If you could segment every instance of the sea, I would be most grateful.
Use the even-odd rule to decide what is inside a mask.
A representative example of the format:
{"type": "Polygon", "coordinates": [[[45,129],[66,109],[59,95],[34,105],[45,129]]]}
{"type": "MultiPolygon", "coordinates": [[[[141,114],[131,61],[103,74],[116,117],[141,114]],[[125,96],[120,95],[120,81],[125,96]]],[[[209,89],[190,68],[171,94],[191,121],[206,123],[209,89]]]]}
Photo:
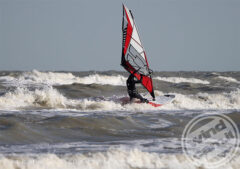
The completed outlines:
{"type": "MultiPolygon", "coordinates": [[[[126,86],[127,72],[119,71],[83,71],[79,72],[59,71],[44,71],[34,70],[30,71],[0,71],[0,169],[203,169],[209,167],[203,162],[201,166],[196,166],[189,161],[183,151],[181,142],[183,131],[190,120],[199,115],[206,113],[216,113],[225,115],[232,119],[239,128],[240,124],[240,72],[206,72],[190,71],[168,72],[154,72],[152,78],[156,97],[166,94],[176,95],[173,101],[157,108],[145,103],[122,103],[120,99],[128,96],[126,86]]],[[[239,154],[223,167],[226,169],[240,169],[240,159],[239,154]]],[[[138,90],[144,97],[148,98],[150,94],[142,87],[138,85],[138,90]]]]}

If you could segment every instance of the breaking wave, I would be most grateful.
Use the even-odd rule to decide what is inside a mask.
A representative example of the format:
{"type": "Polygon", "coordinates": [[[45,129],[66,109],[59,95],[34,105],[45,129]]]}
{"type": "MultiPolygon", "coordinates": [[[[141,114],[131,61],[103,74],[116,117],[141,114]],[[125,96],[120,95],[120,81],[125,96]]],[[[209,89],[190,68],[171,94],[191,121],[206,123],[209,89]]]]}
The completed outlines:
{"type": "Polygon", "coordinates": [[[239,81],[234,78],[230,77],[220,76],[216,77],[222,80],[224,80],[230,82],[236,83],[240,83],[239,81]]]}
{"type": "MultiPolygon", "coordinates": [[[[126,84],[126,80],[127,78],[121,75],[106,75],[94,74],[82,77],[76,76],[71,73],[46,72],[42,72],[35,70],[34,70],[30,72],[25,72],[21,74],[17,77],[7,76],[1,76],[0,79],[3,83],[14,85],[29,85],[33,84],[38,85],[36,84],[58,85],[67,85],[75,83],[84,84],[97,84],[104,85],[125,86],[126,84]]],[[[195,78],[172,77],[171,77],[155,77],[154,79],[162,81],[164,81],[172,83],[185,83],[206,84],[210,84],[210,82],[206,80],[203,80],[195,78]]],[[[223,79],[232,82],[238,82],[235,78],[219,76],[220,79],[223,79]]]]}
{"type": "Polygon", "coordinates": [[[49,108],[56,109],[61,108],[85,110],[109,110],[120,109],[122,105],[112,102],[114,101],[96,101],[89,99],[83,99],[79,100],[69,99],[64,96],[58,91],[55,89],[51,87],[46,87],[42,89],[36,89],[32,91],[28,89],[24,88],[17,88],[15,91],[6,93],[5,95],[0,97],[0,109],[17,109],[33,107],[40,108],[49,108]]]}
{"type": "Polygon", "coordinates": [[[0,77],[0,81],[4,81],[2,82],[5,83],[13,85],[18,85],[37,84],[58,85],[63,85],[76,83],[85,84],[96,84],[107,85],[105,84],[114,85],[125,86],[126,82],[126,78],[125,77],[120,75],[114,76],[103,75],[95,74],[87,76],[81,77],[75,76],[71,73],[67,73],[47,72],[40,72],[36,70],[34,70],[30,72],[25,72],[17,77],[15,78],[11,76],[4,76],[0,77]]]}
{"type": "Polygon", "coordinates": [[[190,95],[176,94],[176,96],[172,104],[167,104],[169,105],[164,106],[164,108],[173,109],[191,109],[189,110],[198,109],[218,109],[216,110],[223,109],[240,109],[240,90],[236,90],[229,93],[223,93],[213,94],[203,93],[199,93],[195,95],[190,95]]]}
{"type": "Polygon", "coordinates": [[[47,87],[43,89],[38,89],[31,91],[29,89],[25,88],[18,88],[15,90],[7,93],[3,96],[0,97],[0,108],[3,109],[20,108],[31,107],[35,106],[39,107],[43,106],[47,108],[62,108],[66,107],[66,103],[67,99],[56,90],[51,87],[47,87]]]}
{"type": "MultiPolygon", "coordinates": [[[[45,87],[41,89],[30,90],[26,88],[17,87],[16,90],[8,92],[4,95],[0,97],[0,110],[18,109],[33,108],[62,109],[74,109],[87,111],[96,110],[103,110],[107,111],[120,110],[128,110],[132,111],[139,110],[157,110],[148,104],[141,104],[140,107],[138,103],[124,104],[121,100],[122,96],[117,97],[117,96],[106,98],[93,98],[75,99],[71,99],[66,97],[57,90],[52,87],[45,87]]],[[[240,90],[236,90],[229,93],[207,94],[209,93],[199,93],[195,95],[186,95],[175,93],[176,96],[173,102],[158,108],[159,109],[167,109],[171,110],[178,109],[240,109],[240,90]]],[[[160,91],[156,91],[156,96],[164,94],[160,91]]]]}
{"type": "MultiPolygon", "coordinates": [[[[9,169],[30,169],[34,168],[41,169],[75,169],[79,168],[90,169],[107,169],[111,168],[126,169],[134,169],[132,168],[144,169],[148,168],[155,169],[171,169],[182,168],[195,169],[199,167],[195,166],[187,160],[183,154],[161,154],[145,152],[138,149],[137,148],[133,149],[127,150],[123,148],[118,148],[116,149],[110,149],[105,152],[101,152],[81,154],[63,155],[50,154],[28,155],[23,155],[1,156],[0,159],[0,168],[9,169]]],[[[235,160],[231,161],[227,168],[232,169],[238,168],[239,164],[239,156],[235,160]]],[[[207,168],[207,166],[203,165],[201,167],[203,169],[207,168]]]]}
{"type": "Polygon", "coordinates": [[[210,84],[208,81],[194,78],[190,78],[174,77],[155,77],[157,78],[153,78],[155,79],[168,82],[173,83],[191,83],[206,84],[210,84]]]}

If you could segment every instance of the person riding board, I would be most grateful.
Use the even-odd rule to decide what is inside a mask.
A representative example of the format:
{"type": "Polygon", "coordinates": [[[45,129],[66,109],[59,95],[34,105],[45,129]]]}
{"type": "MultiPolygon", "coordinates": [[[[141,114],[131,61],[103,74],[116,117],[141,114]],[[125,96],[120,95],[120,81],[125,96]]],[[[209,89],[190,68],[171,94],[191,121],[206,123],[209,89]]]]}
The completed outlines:
{"type": "Polygon", "coordinates": [[[149,101],[141,96],[138,92],[135,85],[137,83],[141,83],[142,79],[143,76],[141,74],[141,79],[139,80],[135,80],[134,77],[135,79],[134,75],[137,71],[137,70],[135,71],[131,74],[130,75],[127,80],[126,82],[127,84],[128,93],[130,97],[130,101],[132,101],[133,98],[141,99],[139,100],[143,103],[148,103],[149,101]]]}

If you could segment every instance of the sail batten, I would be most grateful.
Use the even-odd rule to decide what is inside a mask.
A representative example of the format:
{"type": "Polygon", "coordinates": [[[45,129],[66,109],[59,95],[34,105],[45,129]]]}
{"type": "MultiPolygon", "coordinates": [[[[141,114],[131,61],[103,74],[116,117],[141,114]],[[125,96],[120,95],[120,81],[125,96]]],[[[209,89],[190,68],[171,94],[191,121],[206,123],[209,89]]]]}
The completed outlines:
{"type": "Polygon", "coordinates": [[[121,64],[128,72],[132,74],[134,73],[134,75],[137,79],[141,79],[141,75],[143,76],[142,80],[142,84],[148,91],[152,96],[153,98],[155,97],[153,87],[151,75],[151,71],[149,67],[145,51],[140,39],[134,19],[132,13],[128,8],[123,5],[123,12],[122,29],[122,33],[123,37],[122,42],[123,47],[122,50],[122,57],[121,64]],[[138,71],[135,73],[133,72],[138,71]]]}

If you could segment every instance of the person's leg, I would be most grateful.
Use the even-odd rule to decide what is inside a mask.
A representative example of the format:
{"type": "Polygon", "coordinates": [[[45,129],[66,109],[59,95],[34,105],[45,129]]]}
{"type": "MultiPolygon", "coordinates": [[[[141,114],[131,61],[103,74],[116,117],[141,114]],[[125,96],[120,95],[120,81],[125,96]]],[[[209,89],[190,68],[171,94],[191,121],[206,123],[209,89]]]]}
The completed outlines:
{"type": "Polygon", "coordinates": [[[129,99],[130,97],[130,101],[131,103],[134,97],[133,93],[131,92],[133,91],[128,91],[129,99]]]}
{"type": "Polygon", "coordinates": [[[142,97],[139,93],[135,93],[135,96],[136,98],[141,100],[141,102],[146,103],[148,103],[148,100],[142,97]]]}
{"type": "Polygon", "coordinates": [[[130,96],[130,102],[134,101],[133,100],[133,97],[130,96]]]}

